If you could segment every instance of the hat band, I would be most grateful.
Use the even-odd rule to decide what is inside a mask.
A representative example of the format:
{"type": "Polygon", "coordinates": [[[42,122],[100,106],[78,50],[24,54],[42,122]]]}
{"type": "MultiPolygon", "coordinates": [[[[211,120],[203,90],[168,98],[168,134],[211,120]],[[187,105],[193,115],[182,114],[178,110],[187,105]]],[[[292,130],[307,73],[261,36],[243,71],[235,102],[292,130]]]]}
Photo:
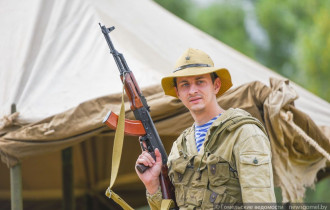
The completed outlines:
{"type": "Polygon", "coordinates": [[[211,65],[207,64],[187,64],[189,65],[184,65],[179,67],[172,72],[174,73],[178,71],[182,70],[186,68],[195,67],[211,67],[211,65]]]}

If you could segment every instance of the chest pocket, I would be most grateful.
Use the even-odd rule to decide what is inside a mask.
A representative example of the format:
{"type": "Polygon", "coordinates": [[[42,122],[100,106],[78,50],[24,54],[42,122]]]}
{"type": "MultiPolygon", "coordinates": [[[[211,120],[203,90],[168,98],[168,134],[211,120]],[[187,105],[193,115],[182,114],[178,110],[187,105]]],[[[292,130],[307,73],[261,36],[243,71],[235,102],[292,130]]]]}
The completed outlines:
{"type": "Polygon", "coordinates": [[[270,163],[270,156],[266,154],[241,154],[240,158],[241,168],[241,183],[242,187],[251,188],[266,188],[271,186],[270,177],[271,166],[270,163]]]}
{"type": "Polygon", "coordinates": [[[227,161],[220,157],[212,154],[207,158],[207,166],[209,183],[208,185],[208,189],[205,193],[204,202],[205,200],[205,206],[211,207],[210,204],[213,205],[213,208],[220,203],[235,203],[239,201],[240,196],[236,196],[238,195],[240,191],[238,179],[236,177],[235,170],[230,165],[227,161]]]}
{"type": "Polygon", "coordinates": [[[188,158],[184,158],[184,156],[180,156],[179,158],[171,162],[169,173],[169,177],[171,178],[173,185],[174,183],[176,197],[176,201],[179,207],[185,204],[187,187],[190,183],[193,175],[194,173],[194,169],[193,164],[194,156],[188,158]]]}
{"type": "Polygon", "coordinates": [[[216,155],[211,154],[208,158],[207,161],[208,177],[209,175],[210,188],[217,187],[223,185],[230,180],[230,168],[229,163],[220,157],[214,156],[216,155]]]}
{"type": "Polygon", "coordinates": [[[194,156],[189,158],[185,158],[182,156],[180,156],[180,157],[171,163],[171,169],[169,172],[169,176],[171,177],[173,184],[180,184],[187,185],[189,182],[194,172],[193,162],[194,158],[194,156]]]}

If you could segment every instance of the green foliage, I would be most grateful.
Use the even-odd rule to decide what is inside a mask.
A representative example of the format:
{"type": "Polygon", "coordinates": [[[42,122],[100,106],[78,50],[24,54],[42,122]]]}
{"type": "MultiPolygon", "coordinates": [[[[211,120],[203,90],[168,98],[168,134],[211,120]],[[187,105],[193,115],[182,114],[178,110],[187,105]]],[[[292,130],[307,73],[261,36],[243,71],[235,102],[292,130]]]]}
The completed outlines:
{"type": "Polygon", "coordinates": [[[269,39],[270,45],[269,49],[264,53],[267,53],[265,64],[271,68],[279,70],[281,74],[288,77],[291,76],[288,72],[293,70],[292,69],[291,61],[287,59],[290,54],[292,54],[292,49],[293,45],[292,41],[294,40],[296,27],[295,26],[296,21],[294,16],[284,5],[277,1],[258,1],[256,5],[257,16],[260,23],[263,27],[267,33],[269,39]]]}
{"type": "Polygon", "coordinates": [[[296,44],[296,56],[295,58],[296,66],[300,69],[305,73],[305,77],[299,77],[298,82],[306,85],[304,86],[313,92],[318,94],[322,97],[330,101],[330,86],[329,88],[330,73],[330,12],[329,14],[330,8],[321,8],[317,14],[313,16],[313,22],[312,26],[305,30],[301,32],[297,39],[296,44]]]}
{"type": "Polygon", "coordinates": [[[330,86],[328,85],[330,78],[329,55],[329,39],[330,35],[329,12],[330,12],[329,1],[290,0],[284,0],[280,1],[255,1],[258,20],[267,33],[270,42],[270,46],[266,53],[265,65],[276,70],[283,75],[303,86],[309,90],[329,101],[330,101],[330,86]]]}
{"type": "Polygon", "coordinates": [[[315,188],[308,188],[306,192],[305,200],[303,200],[307,203],[319,203],[317,202],[324,203],[329,203],[330,201],[329,191],[330,181],[330,177],[327,177],[322,180],[315,185],[315,188]]]}
{"type": "Polygon", "coordinates": [[[193,25],[225,43],[243,53],[251,57],[255,57],[255,47],[249,39],[244,23],[245,15],[241,5],[236,2],[238,1],[226,1],[222,2],[216,2],[202,10],[196,12],[196,15],[189,20],[193,25]]]}

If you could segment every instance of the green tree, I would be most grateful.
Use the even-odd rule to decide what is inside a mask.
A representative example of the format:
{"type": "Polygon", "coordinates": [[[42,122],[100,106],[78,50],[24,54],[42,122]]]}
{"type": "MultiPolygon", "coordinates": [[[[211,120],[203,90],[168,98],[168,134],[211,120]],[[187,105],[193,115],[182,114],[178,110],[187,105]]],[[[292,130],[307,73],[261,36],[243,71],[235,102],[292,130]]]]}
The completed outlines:
{"type": "Polygon", "coordinates": [[[290,0],[274,1],[259,1],[254,1],[256,9],[257,16],[260,23],[267,33],[270,43],[270,47],[265,53],[265,65],[277,71],[281,74],[327,100],[330,101],[330,86],[328,85],[330,68],[329,67],[329,52],[327,46],[330,34],[329,27],[329,1],[290,0]]]}
{"type": "Polygon", "coordinates": [[[245,13],[241,5],[238,1],[223,1],[219,2],[215,2],[205,8],[196,11],[194,16],[191,16],[190,20],[187,20],[198,28],[202,30],[211,35],[217,39],[239,51],[246,55],[254,58],[255,56],[256,47],[255,46],[250,39],[245,27],[245,13]]]}
{"type": "Polygon", "coordinates": [[[299,28],[298,24],[300,18],[305,16],[305,12],[301,5],[292,1],[282,0],[284,1],[256,1],[255,4],[256,8],[256,12],[259,22],[266,32],[268,36],[269,40],[269,47],[266,51],[265,61],[265,65],[277,71],[283,75],[290,78],[296,73],[291,58],[293,54],[294,45],[294,41],[299,28]]]}
{"type": "Polygon", "coordinates": [[[323,7],[320,11],[313,16],[313,24],[307,29],[301,32],[300,36],[298,36],[296,43],[296,53],[295,60],[297,68],[302,70],[305,73],[299,77],[298,82],[305,85],[305,87],[329,101],[330,101],[330,87],[329,83],[330,79],[330,17],[329,8],[323,7]]]}

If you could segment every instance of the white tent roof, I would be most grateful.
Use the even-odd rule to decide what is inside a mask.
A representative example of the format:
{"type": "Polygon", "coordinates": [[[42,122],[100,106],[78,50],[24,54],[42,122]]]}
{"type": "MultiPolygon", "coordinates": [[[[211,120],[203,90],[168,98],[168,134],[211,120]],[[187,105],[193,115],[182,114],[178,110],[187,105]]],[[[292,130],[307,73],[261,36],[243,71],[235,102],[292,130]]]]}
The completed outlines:
{"type": "MultiPolygon", "coordinates": [[[[0,2],[0,12],[3,16],[0,20],[1,30],[0,37],[0,117],[10,114],[10,104],[15,103],[20,114],[19,122],[34,122],[76,106],[82,102],[97,97],[120,92],[121,88],[118,71],[99,27],[99,22],[109,27],[114,25],[117,29],[111,33],[111,37],[117,50],[123,53],[140,86],[144,87],[160,83],[161,77],[169,74],[176,60],[186,48],[191,47],[201,49],[209,54],[213,59],[216,66],[228,68],[231,73],[234,86],[253,81],[258,80],[268,85],[270,77],[280,77],[280,76],[174,16],[150,0],[131,1],[127,0],[116,1],[112,0],[67,0],[47,1],[40,0],[24,1],[13,0],[0,2]]],[[[295,103],[298,108],[308,114],[319,125],[330,125],[330,104],[300,87],[294,85],[300,97],[295,103]]]]}

